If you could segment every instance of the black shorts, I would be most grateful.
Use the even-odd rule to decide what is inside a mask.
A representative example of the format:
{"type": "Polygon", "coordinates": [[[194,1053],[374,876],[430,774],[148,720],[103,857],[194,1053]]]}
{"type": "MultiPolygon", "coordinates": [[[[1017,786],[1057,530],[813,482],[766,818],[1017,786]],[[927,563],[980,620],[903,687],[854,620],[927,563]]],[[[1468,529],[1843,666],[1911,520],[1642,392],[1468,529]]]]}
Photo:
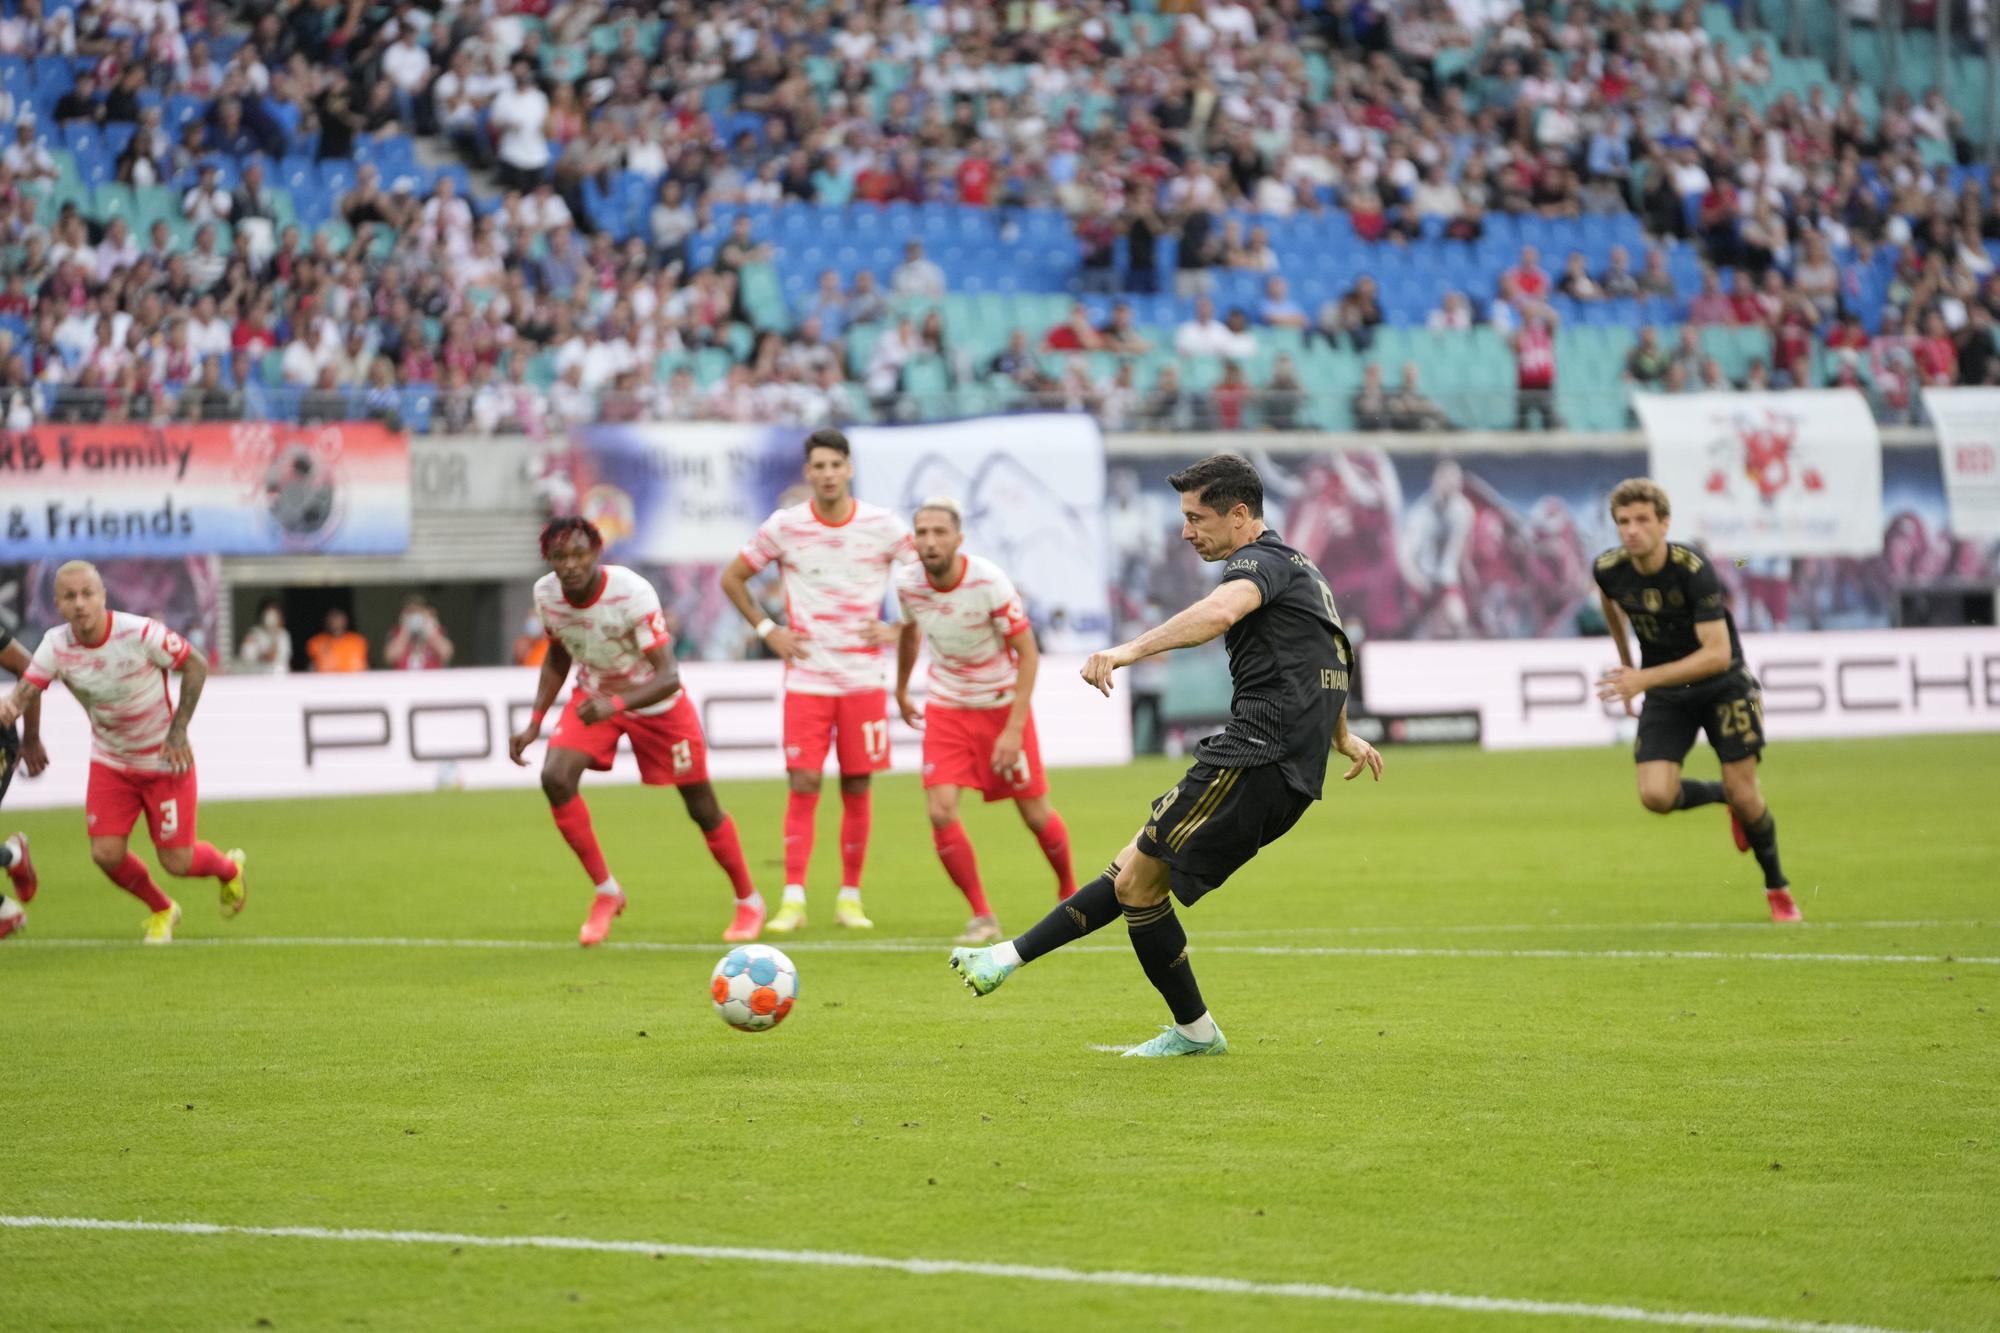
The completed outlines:
{"type": "Polygon", "coordinates": [[[1314,800],[1289,787],[1275,764],[1243,768],[1223,768],[1197,761],[1176,785],[1155,802],[1136,844],[1141,852],[1167,863],[1171,892],[1186,906],[1220,885],[1265,846],[1291,829],[1314,800]]]}
{"type": "Polygon", "coordinates": [[[1682,763],[1699,733],[1705,731],[1719,759],[1726,764],[1760,756],[1765,740],[1760,687],[1746,669],[1736,668],[1709,682],[1700,682],[1684,689],[1647,692],[1640,717],[1635,752],[1636,762],[1664,761],[1682,763]]]}
{"type": "Polygon", "coordinates": [[[4,800],[20,757],[20,737],[15,725],[0,729],[0,802],[4,800]]]}

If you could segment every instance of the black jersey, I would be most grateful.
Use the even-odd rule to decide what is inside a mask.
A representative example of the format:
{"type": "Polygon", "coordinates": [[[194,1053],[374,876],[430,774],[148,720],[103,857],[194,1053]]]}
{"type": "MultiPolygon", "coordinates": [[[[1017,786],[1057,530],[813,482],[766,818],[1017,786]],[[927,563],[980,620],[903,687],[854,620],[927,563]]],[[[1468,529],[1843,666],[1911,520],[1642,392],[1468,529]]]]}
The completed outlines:
{"type": "Polygon", "coordinates": [[[1233,687],[1230,718],[1223,731],[1197,743],[1196,757],[1219,768],[1240,768],[1276,764],[1287,785],[1314,800],[1320,796],[1335,724],[1347,696],[1353,657],[1326,580],[1310,559],[1284,544],[1275,533],[1268,531],[1227,559],[1221,581],[1249,580],[1262,592],[1262,605],[1231,627],[1224,635],[1233,687]]]}
{"type": "Polygon", "coordinates": [[[1640,642],[1642,667],[1656,667],[1690,656],[1701,648],[1696,625],[1720,619],[1727,625],[1731,659],[1728,671],[1743,665],[1742,646],[1715,569],[1691,548],[1669,541],[1667,558],[1661,569],[1650,576],[1639,573],[1629,553],[1620,546],[1601,554],[1595,562],[1594,575],[1599,590],[1622,608],[1640,642]]]}

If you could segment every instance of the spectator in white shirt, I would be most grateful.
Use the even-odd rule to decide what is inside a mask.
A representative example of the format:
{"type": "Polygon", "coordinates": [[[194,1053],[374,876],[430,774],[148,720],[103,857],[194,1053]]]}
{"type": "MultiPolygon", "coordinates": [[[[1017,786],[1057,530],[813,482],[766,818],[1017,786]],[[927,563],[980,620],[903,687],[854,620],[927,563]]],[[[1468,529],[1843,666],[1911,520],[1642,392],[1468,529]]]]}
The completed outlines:
{"type": "Polygon", "coordinates": [[[413,127],[428,127],[429,114],[419,117],[423,95],[431,83],[433,68],[430,52],[418,42],[416,31],[405,25],[396,38],[383,53],[381,60],[383,75],[392,87],[401,123],[413,127]]]}
{"type": "Polygon", "coordinates": [[[548,98],[535,83],[532,63],[523,58],[513,62],[513,87],[493,99],[489,119],[489,128],[498,133],[497,154],[503,186],[510,189],[529,190],[544,177],[552,159],[545,134],[550,108],[548,98]]]}
{"type": "Polygon", "coordinates": [[[219,169],[211,164],[201,167],[198,183],[186,191],[181,202],[182,215],[190,221],[204,223],[229,219],[233,206],[231,193],[221,186],[219,169]]]}
{"type": "Polygon", "coordinates": [[[292,640],[284,621],[281,606],[276,598],[267,597],[260,602],[255,622],[243,638],[238,656],[242,672],[283,675],[291,670],[292,640]]]}
{"type": "Polygon", "coordinates": [[[1213,299],[1205,296],[1197,299],[1194,316],[1177,328],[1174,341],[1175,352],[1184,357],[1218,356],[1239,357],[1245,354],[1242,347],[1243,338],[1216,317],[1213,299]]]}
{"type": "Polygon", "coordinates": [[[53,154],[36,138],[36,119],[29,114],[16,122],[16,139],[0,155],[0,164],[18,180],[54,179],[59,175],[53,154]]]}
{"type": "Polygon", "coordinates": [[[910,240],[905,247],[905,259],[896,269],[892,279],[892,293],[900,297],[940,298],[946,293],[945,275],[939,265],[925,257],[923,245],[920,241],[910,240]]]}

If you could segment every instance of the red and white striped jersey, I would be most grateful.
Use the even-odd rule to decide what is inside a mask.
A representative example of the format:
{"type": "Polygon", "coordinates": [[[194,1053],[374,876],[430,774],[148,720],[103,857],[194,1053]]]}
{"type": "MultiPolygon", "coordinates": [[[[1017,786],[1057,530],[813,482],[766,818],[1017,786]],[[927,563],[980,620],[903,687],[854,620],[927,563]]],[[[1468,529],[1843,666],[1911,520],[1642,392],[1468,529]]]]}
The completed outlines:
{"type": "Polygon", "coordinates": [[[884,689],[890,649],[867,641],[868,628],[881,619],[893,565],[914,560],[913,540],[906,524],[889,510],[857,499],[848,520],[834,525],[819,517],[810,501],[773,512],[739,553],[754,573],[775,562],[780,566],[789,626],[805,648],[805,659],[786,664],[786,690],[809,695],[841,695],[884,689]]]}
{"type": "Polygon", "coordinates": [[[163,749],[175,709],[165,679],[169,671],[179,669],[190,653],[189,643],[158,620],[129,613],[109,611],[104,639],[93,646],[78,642],[69,624],[56,625],[43,638],[23,679],[45,691],[59,679],[84,708],[93,730],[92,761],[118,769],[140,772],[169,772],[163,749]]]}
{"type": "Polygon", "coordinates": [[[1031,627],[1021,599],[1008,577],[990,559],[966,555],[959,580],[947,589],[934,586],[920,563],[897,570],[894,587],[904,616],[918,626],[929,646],[928,692],[931,700],[950,708],[986,709],[1012,704],[1017,677],[1016,659],[1007,639],[1031,627]]]}
{"type": "MultiPolygon", "coordinates": [[[[644,654],[672,640],[656,590],[645,578],[627,567],[603,564],[598,589],[590,601],[580,606],[567,601],[555,572],[544,575],[534,586],[534,603],[547,633],[564,647],[577,666],[574,689],[583,695],[607,697],[653,681],[657,672],[644,654]]],[[[680,697],[678,690],[663,701],[633,712],[655,716],[673,707],[680,697]]]]}

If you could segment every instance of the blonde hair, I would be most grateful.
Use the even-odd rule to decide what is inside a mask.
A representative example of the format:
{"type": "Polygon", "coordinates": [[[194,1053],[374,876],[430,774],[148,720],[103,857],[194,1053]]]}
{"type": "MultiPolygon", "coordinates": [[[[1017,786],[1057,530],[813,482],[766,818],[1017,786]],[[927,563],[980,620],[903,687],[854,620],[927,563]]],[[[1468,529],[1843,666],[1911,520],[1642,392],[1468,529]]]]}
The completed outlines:
{"type": "Polygon", "coordinates": [[[1667,494],[1661,486],[1650,478],[1640,477],[1623,480],[1612,490],[1609,500],[1609,508],[1614,517],[1618,509],[1630,505],[1644,503],[1651,504],[1658,518],[1664,520],[1670,518],[1671,508],[1667,494]]]}
{"type": "Polygon", "coordinates": [[[962,511],[957,501],[947,496],[932,496],[922,501],[913,512],[913,520],[916,515],[928,510],[934,510],[946,513],[951,517],[955,528],[962,531],[964,526],[962,511]]]}
{"type": "Polygon", "coordinates": [[[60,580],[64,575],[76,573],[87,574],[102,586],[103,582],[101,574],[97,567],[91,562],[81,559],[68,561],[59,566],[55,572],[55,579],[60,580]]]}

